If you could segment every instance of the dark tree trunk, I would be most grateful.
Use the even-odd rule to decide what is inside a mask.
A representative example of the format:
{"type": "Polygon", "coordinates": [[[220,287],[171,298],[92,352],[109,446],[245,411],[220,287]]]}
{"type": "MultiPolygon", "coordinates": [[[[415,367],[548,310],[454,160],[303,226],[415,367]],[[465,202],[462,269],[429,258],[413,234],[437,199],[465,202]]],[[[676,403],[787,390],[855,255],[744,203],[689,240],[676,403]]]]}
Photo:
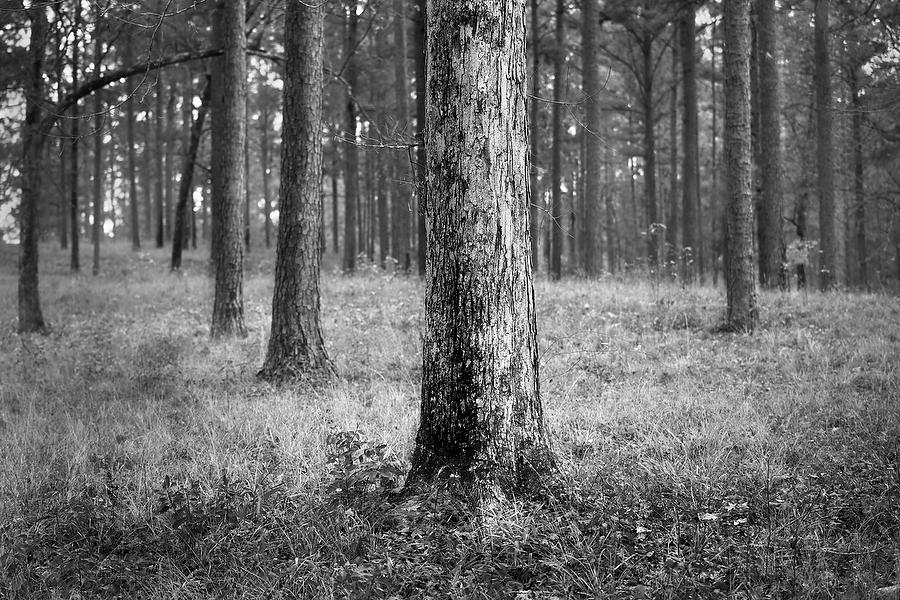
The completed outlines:
{"type": "Polygon", "coordinates": [[[560,280],[562,272],[562,250],[563,242],[562,219],[562,146],[563,129],[562,122],[565,58],[565,32],[564,28],[565,0],[557,0],[555,14],[554,59],[554,67],[552,119],[551,192],[551,216],[550,256],[549,273],[552,279],[560,280]]]}
{"type": "Polygon", "coordinates": [[[379,254],[379,264],[381,268],[385,268],[387,258],[390,253],[389,222],[389,204],[390,200],[387,191],[385,172],[390,172],[389,166],[385,160],[379,155],[377,162],[378,164],[378,180],[377,191],[378,195],[377,214],[377,223],[379,254]]]}
{"type": "Polygon", "coordinates": [[[224,53],[221,59],[219,77],[213,81],[213,94],[219,97],[212,104],[212,109],[220,111],[212,115],[213,163],[218,165],[219,178],[212,181],[212,203],[214,211],[215,290],[210,334],[214,338],[228,336],[245,336],[247,332],[244,321],[243,288],[242,201],[244,197],[244,160],[246,125],[245,119],[246,73],[245,0],[217,0],[216,11],[221,11],[221,17],[216,21],[222,24],[224,43],[224,53]]]}
{"type": "Polygon", "coordinates": [[[653,270],[657,268],[659,251],[657,224],[658,220],[658,207],[656,183],[656,155],[654,126],[655,122],[655,111],[653,99],[654,85],[652,44],[652,38],[646,34],[641,41],[642,67],[642,80],[641,84],[642,96],[643,126],[645,199],[647,214],[647,256],[649,269],[653,270]]]}
{"type": "Polygon", "coordinates": [[[831,62],[829,53],[828,36],[829,0],[815,0],[814,53],[815,75],[816,121],[817,148],[816,152],[817,174],[817,193],[820,202],[819,217],[821,263],[820,270],[820,288],[824,291],[830,290],[839,283],[837,253],[837,227],[835,201],[833,162],[833,145],[831,71],[831,62]]]}
{"type": "MultiPolygon", "coordinates": [[[[71,239],[70,270],[76,272],[80,271],[80,226],[79,203],[79,182],[80,166],[79,162],[80,110],[79,104],[75,102],[71,109],[71,132],[72,140],[70,154],[70,187],[69,220],[71,239]]],[[[73,9],[73,36],[71,68],[72,72],[72,89],[76,90],[79,86],[79,69],[80,65],[79,38],[81,31],[81,2],[75,2],[73,9]]]]}
{"type": "MultiPolygon", "coordinates": [[[[104,215],[103,174],[104,169],[103,158],[103,127],[104,119],[103,104],[101,94],[96,92],[93,99],[94,124],[93,181],[93,197],[92,201],[93,219],[91,234],[93,247],[92,275],[97,276],[100,271],[100,246],[103,235],[104,215]]],[[[103,44],[99,28],[103,9],[98,4],[95,8],[95,23],[93,33],[94,41],[94,77],[101,77],[102,70],[103,44]]]]}
{"type": "MultiPolygon", "coordinates": [[[[407,153],[397,152],[394,167],[396,181],[393,187],[390,218],[391,224],[391,254],[402,271],[408,272],[411,266],[410,235],[411,214],[410,209],[411,204],[410,189],[406,182],[410,179],[409,172],[409,157],[407,153]]],[[[396,58],[394,67],[396,116],[398,123],[398,130],[403,133],[405,139],[409,121],[406,28],[406,0],[395,0],[394,5],[395,14],[394,21],[394,39],[396,58]]]]}
{"type": "Polygon", "coordinates": [[[428,127],[429,193],[442,199],[440,206],[428,204],[427,218],[432,237],[429,245],[420,423],[407,484],[413,489],[438,479],[458,478],[461,485],[476,502],[491,502],[505,497],[539,491],[543,477],[555,469],[540,401],[538,370],[539,366],[528,229],[528,167],[525,98],[525,0],[484,0],[478,4],[479,24],[476,35],[468,24],[472,7],[456,0],[431,0],[429,19],[428,127]]]}
{"type": "Polygon", "coordinates": [[[678,111],[679,63],[678,26],[674,23],[673,28],[671,55],[671,77],[669,117],[669,189],[665,199],[666,205],[663,215],[666,223],[665,236],[665,252],[666,268],[673,274],[678,273],[678,225],[680,218],[678,195],[678,111]]]}
{"type": "Polygon", "coordinates": [[[344,174],[345,186],[345,216],[343,269],[345,273],[355,272],[358,236],[359,196],[359,150],[356,144],[357,118],[357,107],[353,94],[358,91],[358,69],[356,55],[358,20],[355,1],[347,13],[346,32],[344,50],[344,59],[346,66],[346,74],[347,88],[345,110],[344,174]]]}
{"type": "Polygon", "coordinates": [[[699,189],[698,100],[696,76],[695,21],[693,9],[690,9],[679,23],[681,50],[683,102],[682,125],[682,141],[683,151],[682,174],[682,241],[684,267],[683,278],[687,283],[691,283],[699,268],[698,249],[701,238],[699,228],[698,210],[700,202],[699,189]]]}
{"type": "Polygon", "coordinates": [[[416,178],[417,182],[416,196],[417,204],[417,251],[419,276],[424,277],[426,273],[426,267],[428,238],[426,228],[426,212],[429,194],[426,171],[427,153],[425,142],[426,98],[426,47],[427,15],[427,0],[415,0],[417,9],[414,24],[414,42],[415,64],[416,94],[416,139],[418,144],[416,156],[417,168],[416,178]]]}
{"type": "MultiPolygon", "coordinates": [[[[182,251],[187,247],[188,208],[191,204],[191,211],[193,215],[193,178],[197,154],[203,130],[203,125],[211,96],[211,87],[209,78],[207,78],[196,120],[192,124],[187,148],[185,150],[184,163],[181,176],[175,214],[175,221],[173,237],[171,270],[177,270],[181,268],[182,251]]],[[[185,101],[190,100],[190,96],[186,96],[185,101]]]]}
{"type": "Polygon", "coordinates": [[[174,221],[174,157],[175,137],[174,133],[175,113],[175,86],[170,84],[168,91],[169,95],[166,105],[165,159],[165,191],[164,200],[165,222],[164,226],[165,232],[165,241],[172,242],[172,237],[174,221]]]}
{"type": "MultiPolygon", "coordinates": [[[[67,250],[69,246],[68,207],[69,195],[68,191],[69,178],[68,171],[69,167],[68,154],[69,143],[67,139],[66,120],[62,119],[58,121],[59,135],[59,184],[60,188],[59,199],[57,203],[57,229],[61,249],[67,250]]],[[[64,97],[63,72],[66,61],[57,59],[55,63],[55,81],[57,88],[57,101],[61,102],[64,97]]],[[[65,48],[64,32],[62,27],[56,27],[55,41],[58,52],[63,56],[65,48]]],[[[61,19],[61,5],[56,5],[55,10],[57,19],[61,19]]],[[[60,116],[65,116],[61,111],[60,116]]]]}
{"type": "Polygon", "coordinates": [[[584,145],[585,152],[582,225],[581,229],[582,239],[581,243],[585,273],[590,277],[599,275],[602,270],[602,252],[599,238],[602,177],[601,138],[601,125],[599,96],[601,92],[597,60],[597,47],[598,11],[597,0],[583,0],[582,47],[583,90],[585,97],[586,127],[584,145]]]}
{"type": "Polygon", "coordinates": [[[540,94],[540,65],[541,53],[540,44],[538,0],[530,0],[530,8],[532,36],[532,79],[531,83],[532,97],[529,102],[530,167],[529,172],[529,180],[531,192],[529,207],[530,243],[533,270],[537,271],[539,266],[539,253],[538,249],[541,232],[542,217],[540,212],[542,196],[538,174],[541,158],[539,136],[539,103],[537,99],[540,94]]]}
{"type": "Polygon", "coordinates": [[[751,187],[750,90],[750,0],[729,0],[724,6],[725,44],[725,88],[726,102],[725,125],[725,165],[728,195],[727,233],[728,247],[726,266],[727,309],[726,328],[733,331],[753,331],[758,320],[752,240],[753,220],[751,187]]]}
{"type": "Polygon", "coordinates": [[[26,9],[31,25],[25,86],[25,117],[22,133],[23,161],[21,206],[19,215],[20,229],[18,296],[18,332],[23,333],[43,331],[45,327],[39,296],[38,263],[38,206],[42,176],[43,136],[40,130],[43,94],[43,69],[46,50],[47,24],[45,7],[26,9]]]}
{"type": "MultiPolygon", "coordinates": [[[[137,186],[137,179],[135,125],[134,96],[136,92],[132,78],[128,78],[126,82],[126,89],[127,97],[125,102],[126,114],[127,175],[129,188],[130,228],[132,247],[133,252],[141,249],[140,214],[137,186]]],[[[125,40],[125,53],[127,57],[126,62],[130,63],[132,58],[131,41],[130,37],[125,40]]]]}
{"type": "MultiPolygon", "coordinates": [[[[244,247],[246,252],[250,254],[251,248],[251,209],[250,211],[251,199],[250,170],[250,159],[249,144],[250,140],[249,127],[245,131],[243,155],[244,157],[244,193],[243,234],[244,247]]],[[[249,122],[249,104],[247,96],[245,94],[244,116],[245,128],[249,122]]]]}
{"type": "Polygon", "coordinates": [[[270,249],[271,245],[271,235],[272,223],[271,214],[272,210],[270,192],[269,188],[270,184],[269,134],[268,130],[270,121],[268,105],[265,105],[262,110],[260,121],[261,130],[260,147],[261,169],[262,186],[263,190],[264,231],[265,247],[270,249]]]}
{"type": "Polygon", "coordinates": [[[333,376],[334,368],[326,353],[319,322],[320,300],[319,292],[321,225],[320,186],[322,163],[323,8],[298,2],[289,2],[285,14],[285,47],[280,206],[280,212],[271,329],[266,360],[259,375],[269,380],[282,381],[309,375],[312,371],[333,376]]]}
{"type": "Polygon", "coordinates": [[[333,248],[335,255],[339,254],[340,250],[339,245],[339,210],[338,177],[339,167],[336,160],[332,164],[331,175],[332,209],[332,226],[333,248]]]}
{"type": "Polygon", "coordinates": [[[850,66],[850,85],[852,109],[851,132],[853,148],[854,216],[855,242],[857,258],[856,270],[857,268],[856,285],[863,289],[870,289],[868,273],[868,262],[869,262],[866,226],[866,201],[864,183],[864,167],[862,130],[864,117],[859,78],[861,71],[861,67],[855,64],[850,66]]]}
{"type": "Polygon", "coordinates": [[[761,184],[758,220],[758,237],[760,282],[763,287],[786,289],[786,281],[784,267],[786,258],[782,227],[782,161],[780,111],[780,79],[778,70],[777,31],[774,0],[757,0],[757,30],[759,74],[760,141],[761,147],[759,170],[761,184]]]}
{"type": "Polygon", "coordinates": [[[165,91],[163,74],[161,70],[157,76],[155,100],[154,131],[155,146],[154,151],[155,179],[154,184],[155,242],[157,248],[163,248],[165,240],[165,194],[164,190],[165,174],[164,164],[166,143],[164,136],[165,106],[163,98],[165,91]]]}

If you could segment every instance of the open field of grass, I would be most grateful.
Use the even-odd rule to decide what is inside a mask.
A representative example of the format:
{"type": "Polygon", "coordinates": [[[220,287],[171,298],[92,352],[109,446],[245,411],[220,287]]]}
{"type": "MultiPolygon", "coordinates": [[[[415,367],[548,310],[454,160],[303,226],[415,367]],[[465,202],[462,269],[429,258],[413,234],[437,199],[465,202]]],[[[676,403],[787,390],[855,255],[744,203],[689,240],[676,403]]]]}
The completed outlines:
{"type": "Polygon", "coordinates": [[[244,289],[249,338],[228,343],[208,340],[211,288],[200,253],[189,255],[184,276],[169,275],[166,254],[154,250],[136,254],[113,246],[102,277],[69,276],[65,254],[43,246],[42,297],[51,332],[44,337],[15,335],[15,248],[0,251],[0,598],[783,598],[900,598],[900,532],[900,299],[876,295],[762,294],[760,328],[754,336],[715,333],[725,299],[721,290],[610,279],[536,283],[543,402],[569,492],[541,503],[514,501],[488,514],[476,514],[443,493],[401,498],[390,494],[402,482],[417,422],[422,287],[417,279],[368,271],[346,278],[327,268],[323,283],[323,326],[327,346],[341,376],[336,381],[276,389],[254,378],[264,356],[270,306],[272,257],[251,256],[244,289]]]}

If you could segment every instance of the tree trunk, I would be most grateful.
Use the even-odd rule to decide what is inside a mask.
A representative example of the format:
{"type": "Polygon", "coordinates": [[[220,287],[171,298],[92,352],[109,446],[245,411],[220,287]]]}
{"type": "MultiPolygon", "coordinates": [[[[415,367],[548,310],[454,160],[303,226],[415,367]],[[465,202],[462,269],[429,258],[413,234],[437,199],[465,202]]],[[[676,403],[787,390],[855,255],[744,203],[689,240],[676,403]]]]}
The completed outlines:
{"type": "MultiPolygon", "coordinates": [[[[203,130],[203,125],[211,96],[211,87],[209,78],[207,78],[196,120],[192,124],[187,148],[185,150],[184,163],[180,180],[179,190],[175,212],[175,221],[173,237],[171,270],[177,270],[181,268],[182,251],[187,247],[188,207],[190,203],[192,215],[193,213],[193,178],[197,154],[203,130]]],[[[189,95],[184,97],[187,103],[192,97],[189,95]]]]}
{"type": "Polygon", "coordinates": [[[221,11],[221,16],[216,22],[221,23],[224,41],[224,53],[219,64],[219,77],[213,81],[213,94],[219,97],[212,104],[212,126],[214,157],[212,162],[218,165],[219,178],[212,181],[212,203],[214,211],[215,281],[213,310],[210,333],[213,338],[228,336],[245,336],[247,332],[244,321],[243,288],[242,201],[244,197],[244,159],[246,127],[245,115],[246,73],[245,0],[217,0],[216,11],[221,11]]]}
{"type": "Polygon", "coordinates": [[[355,272],[358,239],[357,220],[359,209],[359,150],[356,144],[357,118],[357,107],[353,94],[358,91],[358,71],[356,55],[358,19],[355,1],[347,12],[346,31],[344,53],[347,87],[345,111],[345,135],[347,139],[344,144],[345,214],[343,269],[345,273],[355,272]]]}
{"type": "Polygon", "coordinates": [[[319,292],[321,227],[320,185],[322,165],[323,25],[323,7],[290,1],[285,12],[285,47],[280,207],[271,331],[266,359],[259,376],[275,382],[309,375],[312,371],[333,376],[334,368],[326,353],[319,322],[320,300],[319,292]]]}
{"type": "Polygon", "coordinates": [[[551,117],[552,121],[551,190],[551,215],[550,258],[549,273],[552,279],[557,280],[561,278],[563,236],[562,225],[562,144],[563,131],[562,120],[565,63],[564,34],[565,0],[557,0],[555,12],[553,103],[551,117]]]}
{"type": "MultiPolygon", "coordinates": [[[[103,235],[104,215],[103,174],[104,169],[103,158],[104,134],[103,129],[104,117],[103,104],[100,92],[94,94],[93,103],[94,122],[93,183],[93,220],[91,233],[93,248],[92,275],[97,276],[100,271],[100,246],[103,235]]],[[[100,77],[102,73],[103,44],[99,28],[103,9],[98,4],[95,8],[95,21],[93,33],[94,51],[93,61],[95,77],[100,77]]]]}
{"type": "Polygon", "coordinates": [[[760,141],[761,147],[759,171],[761,183],[760,210],[758,215],[759,231],[758,235],[760,282],[763,287],[786,289],[784,265],[786,259],[782,228],[782,163],[780,112],[780,78],[778,70],[777,25],[774,0],[757,0],[757,33],[759,64],[760,141]]]}
{"type": "Polygon", "coordinates": [[[245,95],[244,114],[245,127],[248,127],[245,131],[244,146],[243,152],[244,160],[244,205],[243,222],[243,238],[245,251],[250,254],[251,248],[251,210],[250,212],[251,198],[250,169],[250,156],[249,147],[250,137],[248,123],[249,125],[249,103],[247,95],[245,95]]]}
{"type": "MultiPolygon", "coordinates": [[[[136,92],[133,79],[129,77],[126,81],[126,91],[127,97],[125,102],[126,116],[127,173],[129,188],[130,228],[132,247],[133,252],[141,249],[140,214],[137,186],[137,179],[135,125],[134,96],[136,92]]],[[[130,63],[132,59],[131,38],[127,36],[125,43],[126,62],[130,63]]]]}
{"type": "MultiPolygon", "coordinates": [[[[59,132],[59,165],[60,169],[59,178],[60,191],[57,206],[57,229],[61,249],[67,250],[69,246],[68,203],[70,196],[68,192],[69,178],[68,170],[70,164],[68,160],[69,144],[65,125],[66,119],[61,119],[58,124],[59,132]]],[[[57,102],[61,101],[64,97],[63,72],[66,61],[57,59],[55,63],[55,80],[57,88],[57,102]]],[[[58,52],[63,56],[65,48],[64,32],[62,27],[56,27],[55,41],[58,52]]],[[[62,7],[59,3],[55,8],[57,20],[62,18],[60,11],[62,7]]],[[[59,113],[62,118],[64,113],[59,113]]]]}
{"type": "Polygon", "coordinates": [[[758,320],[752,243],[753,221],[751,188],[750,89],[750,0],[731,0],[724,5],[725,45],[725,87],[726,103],[725,126],[725,167],[729,202],[727,220],[728,250],[726,264],[727,309],[726,328],[732,331],[752,332],[758,320]]]}
{"type": "Polygon", "coordinates": [[[417,9],[414,24],[414,40],[416,93],[416,139],[418,143],[416,156],[417,170],[416,178],[417,182],[416,196],[417,204],[416,220],[417,224],[417,244],[418,270],[420,278],[426,276],[426,268],[428,237],[426,227],[426,210],[428,203],[429,191],[427,185],[427,175],[426,171],[427,153],[425,138],[426,104],[426,49],[427,13],[427,0],[415,0],[417,9]]]}
{"type": "Polygon", "coordinates": [[[427,220],[432,237],[429,247],[420,423],[407,484],[414,489],[434,480],[456,478],[474,500],[490,502],[509,496],[538,491],[543,477],[555,469],[540,402],[538,368],[539,364],[528,230],[528,182],[526,112],[525,0],[481,0],[477,3],[454,0],[431,0],[428,33],[428,126],[429,193],[441,199],[441,205],[427,205],[427,220]],[[469,24],[477,19],[477,30],[469,24]]]}
{"type": "Polygon", "coordinates": [[[25,86],[25,116],[22,133],[23,160],[21,205],[19,218],[20,232],[18,295],[18,328],[19,333],[40,332],[45,328],[39,296],[38,263],[38,207],[42,175],[43,139],[40,129],[43,94],[43,71],[48,24],[44,6],[27,8],[31,26],[25,86]]]}
{"type": "Polygon", "coordinates": [[[815,0],[814,51],[817,149],[816,153],[817,173],[817,192],[820,202],[819,217],[821,262],[820,271],[820,288],[824,291],[830,290],[839,283],[837,255],[837,226],[835,202],[833,163],[833,145],[831,73],[831,62],[829,53],[828,36],[829,0],[815,0]]]}
{"type": "Polygon", "coordinates": [[[659,247],[657,239],[658,206],[656,184],[656,157],[654,125],[655,121],[655,111],[653,99],[653,75],[652,38],[646,34],[641,41],[642,65],[642,80],[641,84],[642,94],[643,126],[645,198],[647,214],[647,228],[646,232],[648,265],[651,271],[657,268],[659,247]]]}
{"type": "Polygon", "coordinates": [[[531,192],[529,207],[530,243],[533,270],[537,271],[539,266],[539,252],[538,248],[541,232],[541,224],[543,219],[540,212],[542,201],[542,195],[538,173],[541,160],[539,134],[539,103],[537,99],[541,92],[540,75],[540,60],[541,54],[539,28],[539,21],[538,0],[530,0],[530,13],[532,33],[532,79],[531,83],[532,97],[529,102],[529,116],[530,156],[529,180],[531,192]]]}
{"type": "Polygon", "coordinates": [[[699,187],[698,100],[696,76],[695,21],[694,11],[691,7],[679,24],[681,50],[683,102],[682,125],[682,142],[683,150],[682,173],[682,218],[683,278],[686,283],[692,283],[699,267],[698,248],[701,237],[699,229],[698,209],[700,204],[699,187]]]}
{"type": "Polygon", "coordinates": [[[861,67],[853,63],[850,67],[850,75],[849,79],[852,105],[851,134],[853,147],[854,189],[854,229],[857,260],[856,268],[857,270],[856,283],[859,288],[869,290],[868,265],[869,259],[867,246],[866,217],[862,128],[864,115],[860,87],[860,81],[861,67]]]}
{"type": "MultiPolygon", "coordinates": [[[[408,272],[411,266],[410,239],[411,206],[410,189],[406,183],[409,179],[409,157],[407,153],[397,152],[394,167],[396,180],[393,189],[390,218],[391,224],[391,254],[403,271],[408,272]]],[[[406,28],[406,0],[395,0],[394,5],[395,14],[394,21],[394,39],[396,58],[394,67],[396,116],[398,124],[398,131],[405,135],[409,124],[407,59],[406,28]]]]}
{"type": "MultiPolygon", "coordinates": [[[[74,272],[80,271],[80,242],[79,187],[80,166],[79,162],[80,110],[79,105],[76,101],[71,108],[71,130],[72,140],[70,154],[70,187],[69,220],[71,239],[70,270],[74,272]]],[[[80,60],[79,43],[79,36],[81,32],[81,2],[75,2],[73,9],[73,36],[71,68],[72,74],[72,90],[78,89],[80,60]]]]}
{"type": "Polygon", "coordinates": [[[165,240],[165,205],[164,188],[165,176],[164,163],[165,151],[164,126],[165,114],[163,97],[165,90],[163,74],[161,70],[157,76],[155,100],[154,131],[155,146],[154,151],[155,180],[154,185],[155,243],[157,248],[163,248],[165,240]]]}
{"type": "Polygon", "coordinates": [[[164,161],[165,179],[164,205],[165,219],[164,228],[165,241],[172,241],[174,218],[174,153],[175,139],[174,134],[176,89],[171,83],[168,90],[169,96],[166,105],[165,155],[164,161]]]}
{"type": "Polygon", "coordinates": [[[272,222],[271,215],[272,209],[269,188],[270,183],[269,134],[268,130],[270,121],[268,105],[266,103],[262,110],[260,120],[261,133],[260,144],[261,173],[263,193],[264,215],[264,234],[265,246],[267,249],[271,247],[271,236],[272,222]]]}
{"type": "Polygon", "coordinates": [[[586,116],[584,182],[581,248],[583,253],[583,263],[586,275],[590,277],[599,275],[602,271],[602,254],[599,241],[602,176],[601,138],[600,130],[601,126],[599,96],[601,91],[600,87],[597,60],[597,47],[598,9],[597,0],[583,0],[582,29],[582,70],[586,116]]]}
{"type": "Polygon", "coordinates": [[[338,175],[339,167],[337,164],[337,159],[332,163],[331,174],[332,208],[332,226],[333,250],[336,255],[340,252],[339,243],[339,212],[338,175]]]}
{"type": "Polygon", "coordinates": [[[665,249],[663,253],[666,268],[670,275],[678,274],[678,225],[680,218],[678,195],[678,108],[679,66],[678,25],[673,23],[673,31],[671,43],[671,76],[669,118],[669,189],[665,199],[666,204],[663,216],[665,220],[665,249]]]}

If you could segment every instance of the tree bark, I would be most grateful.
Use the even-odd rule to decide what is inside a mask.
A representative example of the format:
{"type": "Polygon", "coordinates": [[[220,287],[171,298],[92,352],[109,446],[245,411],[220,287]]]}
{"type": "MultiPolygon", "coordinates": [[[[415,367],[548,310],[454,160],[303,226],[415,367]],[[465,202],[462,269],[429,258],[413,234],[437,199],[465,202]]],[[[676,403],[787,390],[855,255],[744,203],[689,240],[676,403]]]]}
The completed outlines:
{"type": "Polygon", "coordinates": [[[583,253],[583,263],[586,275],[590,277],[599,275],[602,270],[602,253],[599,240],[602,175],[601,171],[602,163],[600,130],[601,126],[599,96],[601,91],[600,86],[597,59],[597,32],[599,18],[597,0],[583,0],[582,29],[582,70],[586,117],[584,182],[581,249],[583,253]]]}
{"type": "Polygon", "coordinates": [[[43,163],[43,138],[40,128],[43,94],[43,68],[46,54],[47,20],[45,8],[32,6],[27,12],[31,25],[25,86],[25,116],[22,133],[23,160],[22,189],[20,212],[20,233],[18,295],[18,328],[19,333],[42,332],[45,328],[39,294],[38,263],[38,207],[43,163]]]}
{"type": "MultiPolygon", "coordinates": [[[[93,100],[94,123],[93,182],[93,220],[91,234],[93,247],[92,276],[98,276],[100,271],[100,246],[103,235],[104,215],[103,174],[104,169],[103,158],[104,134],[103,130],[104,116],[101,94],[96,93],[93,100]]],[[[101,38],[100,27],[103,9],[99,4],[95,6],[95,22],[93,31],[94,53],[93,57],[95,78],[99,78],[102,74],[103,43],[101,38]]]]}
{"type": "Polygon", "coordinates": [[[814,47],[817,147],[816,155],[817,171],[817,193],[820,201],[819,218],[821,263],[820,268],[820,287],[822,291],[830,290],[839,283],[837,255],[837,227],[835,201],[833,163],[833,142],[831,72],[831,62],[829,53],[828,36],[829,0],[815,0],[814,47]]]}
{"type": "Polygon", "coordinates": [[[170,84],[168,91],[169,97],[166,104],[165,150],[164,165],[165,176],[164,181],[165,188],[164,195],[164,233],[165,241],[172,241],[174,214],[174,148],[175,144],[174,133],[176,90],[174,85],[170,84]]]}
{"type": "MultiPolygon", "coordinates": [[[[410,234],[411,215],[410,208],[411,204],[410,189],[407,183],[409,179],[409,154],[397,152],[394,167],[396,180],[393,189],[390,218],[391,224],[391,255],[397,262],[399,268],[408,273],[411,267],[410,234]]],[[[395,14],[394,21],[394,43],[397,57],[394,65],[396,113],[399,131],[405,136],[409,123],[406,27],[406,0],[395,0],[394,5],[395,14]]]]}
{"type": "Polygon", "coordinates": [[[644,161],[645,200],[647,213],[647,228],[646,232],[648,265],[651,270],[656,269],[659,261],[658,226],[658,205],[656,183],[656,155],[654,126],[655,122],[655,111],[653,99],[654,84],[652,46],[652,37],[646,35],[641,39],[642,71],[642,80],[641,84],[642,94],[644,161]]]}
{"type": "Polygon", "coordinates": [[[408,483],[411,488],[456,477],[469,496],[479,502],[535,492],[555,467],[540,403],[535,311],[529,248],[525,30],[525,0],[431,0],[428,29],[428,189],[442,204],[426,206],[430,237],[426,286],[426,317],[420,421],[408,483]]]}
{"type": "Polygon", "coordinates": [[[551,190],[551,217],[550,256],[549,273],[552,279],[560,280],[562,272],[562,251],[563,243],[562,218],[562,143],[563,131],[562,120],[565,60],[565,38],[564,34],[565,0],[557,0],[555,12],[553,103],[551,117],[552,121],[551,190]]]}
{"type": "MultiPolygon", "coordinates": [[[[133,252],[141,249],[140,215],[137,182],[135,126],[134,96],[136,92],[133,80],[129,77],[126,81],[126,89],[127,97],[125,102],[126,114],[127,173],[129,188],[130,230],[133,252]]],[[[131,41],[130,37],[125,40],[125,53],[129,63],[132,58],[131,41]]]]}
{"type": "Polygon", "coordinates": [[[155,146],[154,151],[154,175],[155,179],[153,188],[154,198],[154,204],[155,244],[157,248],[163,248],[165,240],[165,205],[164,190],[165,172],[164,167],[165,147],[164,130],[165,112],[163,98],[165,87],[162,71],[157,76],[155,95],[155,108],[153,118],[155,146]]]}
{"type": "Polygon", "coordinates": [[[529,180],[531,192],[529,207],[530,243],[533,270],[537,271],[539,264],[539,252],[538,248],[541,232],[542,217],[540,211],[542,200],[542,194],[538,174],[541,158],[539,137],[539,103],[537,99],[541,92],[540,73],[540,63],[541,51],[540,44],[538,0],[530,0],[530,12],[532,36],[532,75],[531,82],[532,96],[529,102],[529,116],[530,156],[529,180]]]}
{"type": "Polygon", "coordinates": [[[326,353],[319,320],[320,308],[319,278],[320,260],[322,141],[321,135],[323,83],[323,7],[290,1],[285,12],[285,47],[281,174],[280,211],[271,330],[266,359],[259,376],[272,381],[283,381],[315,373],[333,376],[334,368],[326,353]]]}
{"type": "Polygon", "coordinates": [[[343,270],[346,274],[355,272],[358,239],[359,193],[359,150],[356,144],[357,120],[357,107],[353,94],[358,90],[358,69],[356,55],[358,19],[355,1],[347,12],[344,58],[346,69],[347,92],[345,101],[344,126],[347,140],[344,144],[345,211],[343,270]]]}
{"type": "MultiPolygon", "coordinates": [[[[211,85],[208,76],[207,78],[197,116],[191,127],[188,146],[185,150],[184,163],[180,180],[179,190],[175,212],[175,220],[173,236],[171,269],[175,271],[181,269],[182,255],[183,249],[187,248],[188,207],[190,202],[192,214],[193,212],[193,178],[197,154],[203,130],[203,125],[210,101],[211,95],[211,85]]],[[[190,93],[184,98],[187,103],[191,98],[190,93]]]]}
{"type": "Polygon", "coordinates": [[[682,220],[683,278],[686,283],[692,283],[699,267],[698,248],[701,238],[699,229],[698,208],[700,203],[699,188],[698,100],[696,76],[695,19],[694,8],[690,8],[679,24],[681,49],[683,102],[682,125],[682,142],[683,150],[682,173],[682,220]]]}
{"type": "Polygon", "coordinates": [[[264,213],[264,230],[265,248],[271,248],[271,235],[272,223],[271,214],[272,210],[270,193],[269,189],[270,183],[269,134],[268,130],[270,121],[268,104],[265,104],[261,113],[260,124],[261,130],[260,145],[261,171],[263,193],[264,213]]]}
{"type": "Polygon", "coordinates": [[[752,242],[753,222],[751,187],[752,178],[750,124],[750,0],[731,0],[724,5],[725,47],[725,166],[729,205],[727,219],[728,250],[726,264],[727,313],[725,326],[728,330],[750,332],[754,330],[758,319],[752,242]]]}
{"type": "Polygon", "coordinates": [[[866,202],[864,178],[863,139],[862,134],[863,120],[864,116],[860,85],[861,66],[853,63],[850,67],[849,85],[850,83],[852,113],[851,122],[851,135],[853,147],[854,221],[854,228],[857,264],[856,285],[862,289],[869,290],[868,265],[869,259],[866,226],[866,202]]]}
{"type": "MultiPolygon", "coordinates": [[[[80,167],[79,161],[80,137],[80,108],[77,102],[71,107],[71,132],[72,140],[70,154],[70,187],[69,220],[71,241],[70,252],[70,270],[74,272],[80,272],[80,234],[79,191],[80,167]]],[[[80,61],[79,40],[81,29],[81,2],[75,2],[73,9],[73,36],[71,68],[73,90],[78,88],[80,61]]]]}
{"type": "Polygon", "coordinates": [[[427,150],[425,142],[426,102],[426,40],[428,15],[427,0],[415,0],[417,9],[414,24],[414,40],[416,92],[416,139],[418,143],[416,156],[417,170],[416,177],[417,181],[416,198],[417,210],[416,215],[418,272],[420,277],[425,277],[426,269],[428,238],[426,226],[426,211],[429,195],[426,170],[427,158],[427,150]]]}
{"type": "Polygon", "coordinates": [[[213,80],[213,94],[219,97],[212,105],[213,112],[212,133],[213,163],[218,165],[218,178],[212,180],[212,205],[214,210],[215,290],[210,334],[214,338],[229,336],[246,336],[247,332],[244,321],[243,286],[242,201],[244,197],[244,157],[246,128],[245,113],[246,83],[246,39],[244,31],[245,13],[245,0],[217,0],[216,11],[222,11],[220,20],[224,41],[224,52],[221,60],[219,78],[213,80]]]}
{"type": "Polygon", "coordinates": [[[787,289],[784,267],[786,258],[782,227],[782,160],[780,110],[780,78],[778,69],[777,30],[774,0],[757,0],[757,34],[759,65],[760,142],[763,150],[760,154],[759,174],[761,182],[760,211],[758,216],[759,230],[758,236],[760,283],[765,288],[787,289]]]}

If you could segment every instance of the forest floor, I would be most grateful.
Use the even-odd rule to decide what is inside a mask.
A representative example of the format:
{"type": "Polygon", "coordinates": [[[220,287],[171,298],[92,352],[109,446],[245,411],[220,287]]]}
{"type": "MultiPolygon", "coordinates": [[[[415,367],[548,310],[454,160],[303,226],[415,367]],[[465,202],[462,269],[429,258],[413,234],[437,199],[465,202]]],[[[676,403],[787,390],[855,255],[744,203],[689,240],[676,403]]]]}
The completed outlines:
{"type": "Polygon", "coordinates": [[[336,381],[276,389],[254,378],[263,361],[270,309],[272,257],[250,256],[244,294],[249,338],[215,343],[208,336],[211,288],[201,253],[189,253],[185,275],[170,275],[164,251],[132,252],[107,245],[103,276],[70,276],[65,252],[42,246],[42,301],[51,332],[44,336],[15,335],[15,247],[0,250],[0,598],[717,598],[898,598],[900,579],[900,301],[897,297],[842,294],[761,294],[761,327],[753,336],[716,333],[725,298],[721,290],[615,279],[536,282],[543,402],[569,493],[566,498],[510,502],[479,516],[441,493],[397,499],[391,493],[403,480],[417,421],[422,314],[420,281],[367,269],[350,278],[325,269],[322,304],[325,341],[341,375],[336,381]]]}

